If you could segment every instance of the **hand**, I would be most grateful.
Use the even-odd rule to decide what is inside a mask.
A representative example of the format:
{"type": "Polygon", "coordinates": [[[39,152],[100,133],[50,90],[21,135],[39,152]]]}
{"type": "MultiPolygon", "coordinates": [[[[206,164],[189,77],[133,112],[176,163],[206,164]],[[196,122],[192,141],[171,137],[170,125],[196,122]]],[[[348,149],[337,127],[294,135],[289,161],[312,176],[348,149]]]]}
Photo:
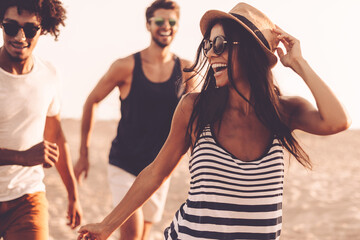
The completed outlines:
{"type": "Polygon", "coordinates": [[[67,219],[70,221],[66,224],[72,228],[73,229],[80,225],[81,224],[82,216],[82,210],[79,202],[75,200],[76,201],[73,201],[69,200],[68,206],[67,219]]]}
{"type": "Polygon", "coordinates": [[[300,45],[300,41],[287,33],[279,27],[277,25],[276,28],[272,31],[277,34],[277,38],[278,38],[280,42],[282,42],[286,50],[286,55],[280,47],[276,49],[279,56],[281,62],[285,67],[289,67],[293,68],[294,65],[296,61],[303,58],[302,55],[300,45]]]}
{"type": "Polygon", "coordinates": [[[22,159],[24,159],[24,166],[34,166],[39,164],[43,164],[43,167],[48,168],[53,167],[56,163],[58,161],[59,153],[59,149],[56,143],[52,143],[45,140],[44,141],[37,144],[27,150],[26,150],[22,152],[22,159]]]}
{"type": "Polygon", "coordinates": [[[98,224],[88,224],[84,226],[81,227],[78,232],[80,233],[77,239],[78,240],[83,240],[81,239],[90,240],[105,240],[109,237],[111,233],[109,235],[104,229],[104,228],[101,223],[96,223],[98,224]]]}
{"type": "Polygon", "coordinates": [[[75,176],[79,184],[82,184],[81,176],[84,175],[84,179],[86,179],[88,175],[89,167],[89,162],[87,154],[85,157],[83,154],[80,154],[80,157],[75,165],[74,170],[75,176]]]}

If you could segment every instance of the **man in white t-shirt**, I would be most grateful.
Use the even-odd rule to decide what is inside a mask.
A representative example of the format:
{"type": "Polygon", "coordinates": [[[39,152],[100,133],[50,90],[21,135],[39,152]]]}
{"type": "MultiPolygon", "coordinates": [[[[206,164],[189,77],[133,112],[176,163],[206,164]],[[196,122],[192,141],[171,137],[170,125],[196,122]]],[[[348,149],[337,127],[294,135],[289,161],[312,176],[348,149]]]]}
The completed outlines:
{"type": "Polygon", "coordinates": [[[74,228],[81,223],[81,208],[79,202],[76,184],[68,147],[60,124],[59,81],[57,74],[52,65],[35,57],[32,53],[40,36],[47,33],[51,34],[57,39],[59,32],[59,26],[64,24],[66,11],[59,0],[0,0],[0,24],[2,29],[4,42],[0,50],[0,236],[7,240],[24,239],[29,240],[48,239],[48,213],[43,180],[44,174],[43,167],[49,167],[56,166],[68,193],[68,204],[67,215],[70,227],[74,228]]]}

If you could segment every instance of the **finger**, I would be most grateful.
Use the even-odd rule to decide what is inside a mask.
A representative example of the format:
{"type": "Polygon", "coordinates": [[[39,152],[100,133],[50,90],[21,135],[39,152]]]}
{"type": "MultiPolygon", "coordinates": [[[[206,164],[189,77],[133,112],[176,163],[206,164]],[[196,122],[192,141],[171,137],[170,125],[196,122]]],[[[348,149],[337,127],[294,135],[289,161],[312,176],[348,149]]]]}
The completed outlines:
{"type": "Polygon", "coordinates": [[[74,228],[78,227],[81,223],[81,217],[79,213],[77,213],[75,217],[75,223],[74,228]]]}
{"type": "Polygon", "coordinates": [[[78,218],[76,212],[74,212],[71,218],[72,219],[71,228],[74,229],[79,225],[79,221],[76,219],[78,218]]]}
{"type": "Polygon", "coordinates": [[[84,179],[87,179],[88,175],[88,169],[85,170],[84,179]]]}
{"type": "Polygon", "coordinates": [[[276,28],[272,29],[272,31],[276,34],[281,34],[285,32],[280,29],[276,28]]]}
{"type": "Polygon", "coordinates": [[[277,48],[276,50],[279,57],[281,60],[283,58],[284,54],[283,50],[281,48],[277,48]]]}
{"type": "Polygon", "coordinates": [[[43,165],[44,166],[47,168],[49,168],[55,166],[55,162],[56,163],[53,158],[49,156],[45,156],[44,162],[43,165]]]}
{"type": "Polygon", "coordinates": [[[82,185],[82,182],[81,175],[77,175],[76,178],[77,181],[80,186],[82,185]]]}
{"type": "Polygon", "coordinates": [[[294,37],[282,29],[277,25],[275,25],[276,27],[274,30],[273,28],[274,32],[279,33],[285,36],[290,38],[294,38],[294,37]]]}
{"type": "Polygon", "coordinates": [[[59,149],[57,148],[55,149],[49,146],[48,145],[45,149],[49,155],[50,155],[54,158],[57,159],[59,156],[59,149]]]}
{"type": "Polygon", "coordinates": [[[70,228],[74,229],[75,227],[75,213],[71,212],[69,212],[67,217],[69,221],[67,224],[70,228]]]}
{"type": "Polygon", "coordinates": [[[45,155],[46,154],[50,156],[51,156],[51,160],[54,162],[57,162],[60,154],[59,152],[59,148],[57,144],[55,143],[53,143],[46,141],[44,143],[45,150],[44,148],[45,155]]]}
{"type": "Polygon", "coordinates": [[[83,172],[81,171],[77,171],[76,173],[75,171],[75,175],[77,182],[80,184],[78,185],[82,185],[82,181],[83,183],[82,178],[83,172]]]}
{"type": "Polygon", "coordinates": [[[287,52],[291,50],[289,42],[283,37],[280,35],[278,37],[279,41],[283,44],[287,52]]]}
{"type": "Polygon", "coordinates": [[[58,151],[58,145],[55,143],[54,143],[44,140],[45,145],[51,148],[56,151],[58,151]]]}
{"type": "Polygon", "coordinates": [[[87,179],[88,175],[88,169],[84,168],[83,168],[80,174],[79,178],[81,179],[81,175],[83,179],[83,180],[87,179]]]}
{"type": "Polygon", "coordinates": [[[51,168],[53,166],[51,164],[47,163],[43,163],[43,167],[46,168],[51,168]]]}
{"type": "Polygon", "coordinates": [[[290,45],[288,46],[293,46],[298,40],[298,39],[294,37],[289,34],[285,33],[282,33],[278,35],[277,38],[281,41],[285,41],[290,45]]]}
{"type": "Polygon", "coordinates": [[[45,161],[53,166],[58,162],[59,153],[48,147],[44,149],[45,161]]]}
{"type": "Polygon", "coordinates": [[[87,239],[89,235],[89,232],[85,231],[79,232],[80,230],[78,231],[79,233],[78,240],[80,240],[87,239]]]}
{"type": "Polygon", "coordinates": [[[79,179],[81,174],[81,170],[79,170],[79,168],[78,163],[77,163],[74,168],[74,172],[76,180],[79,182],[79,179]]]}
{"type": "Polygon", "coordinates": [[[74,172],[75,176],[76,179],[79,184],[82,184],[82,175],[84,175],[84,179],[86,179],[88,175],[88,169],[84,166],[80,164],[79,165],[79,161],[75,166],[74,168],[74,172]]]}
{"type": "Polygon", "coordinates": [[[59,146],[55,143],[48,142],[44,142],[45,144],[44,143],[45,148],[49,150],[49,152],[51,152],[55,155],[59,155],[59,146]]]}
{"type": "Polygon", "coordinates": [[[84,239],[85,233],[80,233],[77,239],[77,240],[81,240],[84,239]]]}
{"type": "Polygon", "coordinates": [[[272,29],[272,33],[273,32],[278,35],[282,35],[287,34],[286,32],[276,25],[276,28],[272,29]]]}
{"type": "Polygon", "coordinates": [[[45,158],[45,162],[52,165],[53,166],[58,162],[58,158],[48,153],[46,153],[45,158]]]}

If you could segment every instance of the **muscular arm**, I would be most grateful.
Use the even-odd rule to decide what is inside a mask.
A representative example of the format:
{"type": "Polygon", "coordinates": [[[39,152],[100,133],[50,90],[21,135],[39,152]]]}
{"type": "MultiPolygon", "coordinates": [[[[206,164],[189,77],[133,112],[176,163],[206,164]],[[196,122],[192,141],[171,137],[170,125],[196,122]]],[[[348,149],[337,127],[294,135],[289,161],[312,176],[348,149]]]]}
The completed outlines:
{"type": "Polygon", "coordinates": [[[123,199],[111,213],[99,224],[90,224],[83,227],[78,231],[81,233],[78,239],[80,239],[84,236],[89,236],[93,239],[98,239],[100,240],[107,239],[113,231],[125,222],[133,213],[137,209],[144,204],[147,199],[153,194],[170,175],[178,164],[181,158],[186,152],[190,145],[186,136],[187,125],[189,121],[193,105],[194,97],[188,95],[181,100],[175,111],[170,132],[168,137],[164,145],[155,160],[139,174],[134,183],[123,199]]]}
{"type": "Polygon", "coordinates": [[[310,103],[301,97],[283,98],[282,99],[283,104],[288,112],[291,112],[290,121],[290,127],[293,129],[299,129],[313,134],[324,135],[333,134],[347,129],[350,125],[351,120],[347,114],[345,109],[335,95],[322,79],[320,78],[301,55],[300,42],[296,39],[279,28],[274,31],[278,34],[279,40],[283,43],[287,52],[285,55],[282,50],[278,48],[278,54],[283,65],[292,69],[302,78],[309,88],[316,102],[317,108],[313,107],[310,103]]]}
{"type": "Polygon", "coordinates": [[[50,167],[54,166],[58,159],[59,151],[57,145],[53,143],[47,141],[43,141],[24,151],[20,151],[5,149],[0,148],[0,166],[5,165],[14,165],[29,166],[33,166],[41,164],[45,167],[50,167]]]}
{"type": "Polygon", "coordinates": [[[132,73],[134,63],[132,55],[129,57],[115,61],[109,69],[107,73],[102,77],[90,94],[87,99],[84,105],[81,126],[81,135],[80,156],[75,166],[75,174],[78,181],[80,181],[83,174],[85,178],[87,177],[89,166],[88,150],[90,143],[90,138],[94,122],[94,113],[98,103],[102,101],[114,88],[118,86],[121,92],[122,88],[127,82],[132,73]]]}

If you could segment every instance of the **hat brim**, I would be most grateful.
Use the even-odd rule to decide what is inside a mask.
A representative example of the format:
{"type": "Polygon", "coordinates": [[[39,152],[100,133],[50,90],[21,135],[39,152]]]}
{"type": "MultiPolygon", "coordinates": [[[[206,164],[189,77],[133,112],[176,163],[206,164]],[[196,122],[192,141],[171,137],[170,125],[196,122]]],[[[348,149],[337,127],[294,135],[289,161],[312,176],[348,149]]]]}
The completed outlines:
{"type": "Polygon", "coordinates": [[[270,66],[273,67],[277,62],[277,58],[275,54],[267,48],[264,44],[248,26],[238,19],[230,14],[222,11],[216,10],[208,10],[203,16],[200,21],[200,29],[203,36],[205,35],[206,31],[210,25],[211,24],[216,20],[223,19],[230,19],[238,23],[254,36],[254,38],[260,45],[264,51],[269,61],[270,66]]]}

